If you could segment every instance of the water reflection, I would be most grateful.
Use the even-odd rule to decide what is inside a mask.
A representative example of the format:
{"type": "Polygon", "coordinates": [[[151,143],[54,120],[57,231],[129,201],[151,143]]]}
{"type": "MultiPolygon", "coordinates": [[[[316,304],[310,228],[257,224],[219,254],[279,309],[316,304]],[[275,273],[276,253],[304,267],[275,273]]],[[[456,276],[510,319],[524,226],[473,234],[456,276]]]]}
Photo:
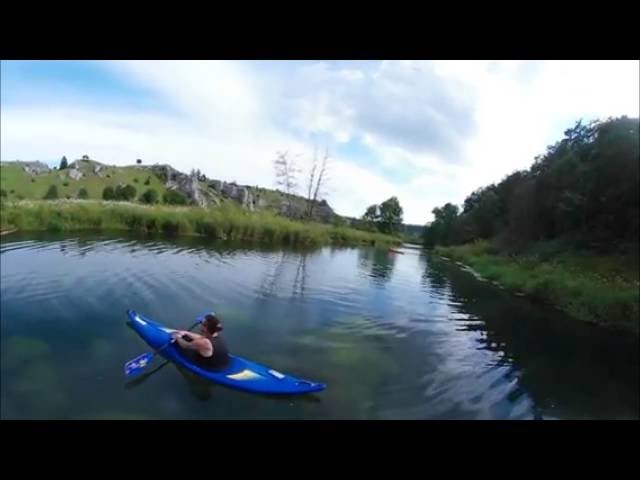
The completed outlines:
{"type": "Polygon", "coordinates": [[[293,283],[293,287],[292,296],[298,296],[303,298],[305,294],[305,290],[307,279],[307,272],[306,268],[308,253],[304,252],[299,255],[295,278],[293,283]]]}
{"type": "Polygon", "coordinates": [[[509,367],[506,379],[516,378],[517,384],[506,398],[516,400],[526,391],[533,401],[533,416],[540,419],[544,416],[572,418],[591,418],[599,412],[607,412],[608,418],[616,418],[616,411],[637,412],[639,399],[637,387],[638,370],[637,343],[631,338],[570,319],[557,310],[513,295],[487,282],[480,282],[471,275],[450,262],[430,256],[426,261],[424,274],[433,286],[438,284],[441,289],[451,288],[453,302],[458,305],[456,309],[470,318],[483,319],[472,323],[462,318],[459,331],[475,332],[476,349],[493,352],[492,363],[486,365],[488,370],[497,367],[509,367]],[[583,367],[588,364],[592,365],[588,370],[583,367]],[[621,342],[627,345],[620,349],[621,342]],[[528,303],[530,308],[522,308],[528,303]]]}
{"type": "Polygon", "coordinates": [[[389,253],[386,249],[372,248],[363,248],[358,250],[359,265],[362,270],[370,271],[369,275],[376,284],[383,285],[390,280],[396,260],[396,255],[389,253]]]}
{"type": "Polygon", "coordinates": [[[388,418],[638,418],[638,340],[621,338],[564,317],[560,312],[515,296],[424,252],[396,256],[373,248],[280,249],[194,238],[110,237],[104,234],[67,238],[49,234],[1,239],[0,414],[3,418],[388,418]],[[245,394],[217,385],[210,385],[161,364],[123,387],[122,364],[148,347],[125,326],[125,309],[134,308],[169,325],[188,327],[197,313],[214,308],[224,319],[226,336],[233,353],[298,376],[328,383],[328,389],[317,396],[287,399],[245,394]]]}

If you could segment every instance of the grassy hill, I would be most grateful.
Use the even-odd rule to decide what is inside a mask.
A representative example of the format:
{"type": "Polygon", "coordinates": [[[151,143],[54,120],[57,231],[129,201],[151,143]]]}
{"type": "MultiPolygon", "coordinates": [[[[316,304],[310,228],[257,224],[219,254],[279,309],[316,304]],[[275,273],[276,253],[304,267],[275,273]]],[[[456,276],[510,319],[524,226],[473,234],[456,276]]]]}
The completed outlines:
{"type": "MultiPolygon", "coordinates": [[[[136,196],[132,201],[137,202],[146,190],[153,189],[157,192],[160,200],[169,189],[177,189],[188,197],[193,197],[184,187],[192,181],[191,177],[174,169],[167,165],[145,165],[111,166],[89,159],[80,159],[70,163],[68,169],[49,169],[45,164],[40,164],[41,168],[32,168],[35,162],[0,162],[0,193],[4,199],[11,201],[18,200],[42,200],[52,185],[56,185],[59,199],[77,199],[82,188],[86,189],[89,200],[103,200],[103,189],[108,186],[131,185],[136,188],[136,196]]],[[[289,195],[278,190],[255,186],[245,186],[199,177],[196,181],[198,196],[207,206],[238,205],[258,211],[266,211],[287,216],[294,219],[305,220],[309,205],[305,198],[297,195],[289,195]],[[291,212],[287,209],[291,200],[291,212]],[[241,190],[247,190],[243,197],[241,190]]],[[[317,202],[313,211],[313,221],[338,225],[354,225],[357,221],[336,214],[326,202],[317,202]]],[[[405,241],[419,241],[418,236],[414,234],[422,226],[406,226],[415,228],[400,232],[405,241]]]]}
{"type": "Polygon", "coordinates": [[[53,170],[47,173],[35,174],[29,174],[21,165],[12,163],[0,165],[0,189],[6,193],[6,198],[11,200],[30,199],[42,199],[52,184],[57,186],[59,198],[78,198],[78,192],[84,187],[87,191],[90,199],[102,199],[103,189],[107,186],[115,187],[121,184],[130,184],[136,188],[136,199],[149,188],[155,189],[160,196],[167,190],[159,179],[141,166],[116,167],[103,165],[93,161],[79,161],[77,169],[84,175],[76,180],[69,176],[71,169],[53,170]],[[100,167],[99,173],[94,173],[95,167],[100,167]]]}
{"type": "MultiPolygon", "coordinates": [[[[167,181],[176,179],[167,177],[167,169],[170,176],[177,175],[184,180],[188,176],[165,166],[152,165],[110,166],[88,159],[71,162],[68,169],[52,170],[42,173],[31,173],[24,168],[29,163],[15,162],[3,162],[0,166],[0,189],[3,197],[9,200],[36,200],[43,199],[49,188],[55,184],[60,199],[77,199],[82,188],[86,188],[89,199],[101,200],[104,188],[110,186],[114,188],[119,185],[133,185],[136,189],[135,202],[149,188],[156,190],[160,199],[167,190],[167,181]],[[73,171],[81,172],[82,176],[76,179],[71,176],[73,171]]],[[[289,198],[284,192],[260,187],[236,186],[247,190],[251,193],[252,205],[256,210],[267,210],[277,213],[282,212],[283,205],[288,203],[289,198]]],[[[205,178],[197,181],[200,197],[204,199],[207,205],[220,205],[226,203],[240,203],[240,196],[232,198],[211,186],[216,182],[205,178]]],[[[307,209],[307,201],[302,196],[291,196],[293,210],[301,217],[307,209]]],[[[329,220],[335,215],[326,204],[316,208],[316,220],[322,219],[320,214],[324,212],[324,221],[329,220]]]]}

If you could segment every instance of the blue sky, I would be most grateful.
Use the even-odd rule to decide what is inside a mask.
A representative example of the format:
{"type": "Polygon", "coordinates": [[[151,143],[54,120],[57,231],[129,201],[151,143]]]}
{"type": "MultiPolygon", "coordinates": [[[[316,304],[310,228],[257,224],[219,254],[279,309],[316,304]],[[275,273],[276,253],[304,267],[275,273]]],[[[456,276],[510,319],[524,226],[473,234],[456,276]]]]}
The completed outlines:
{"type": "Polygon", "coordinates": [[[460,204],[473,189],[497,181],[514,170],[526,167],[577,120],[623,115],[638,116],[638,61],[603,61],[379,61],[253,61],[247,62],[197,61],[2,61],[0,92],[2,129],[1,160],[40,160],[56,163],[63,154],[71,160],[85,154],[105,163],[125,165],[141,157],[145,163],[168,163],[185,172],[197,167],[210,177],[253,185],[274,186],[273,161],[277,151],[287,150],[298,155],[298,166],[307,172],[314,147],[328,148],[331,154],[326,198],[339,214],[360,216],[368,206],[396,194],[405,211],[405,222],[422,224],[431,219],[431,209],[448,201],[460,204]]]}
{"type": "Polygon", "coordinates": [[[162,106],[162,100],[143,87],[132,82],[128,82],[126,78],[118,75],[108,69],[100,62],[76,61],[2,61],[2,95],[1,100],[4,107],[18,107],[44,103],[76,102],[96,106],[122,106],[129,105],[138,108],[151,109],[162,106]]]}

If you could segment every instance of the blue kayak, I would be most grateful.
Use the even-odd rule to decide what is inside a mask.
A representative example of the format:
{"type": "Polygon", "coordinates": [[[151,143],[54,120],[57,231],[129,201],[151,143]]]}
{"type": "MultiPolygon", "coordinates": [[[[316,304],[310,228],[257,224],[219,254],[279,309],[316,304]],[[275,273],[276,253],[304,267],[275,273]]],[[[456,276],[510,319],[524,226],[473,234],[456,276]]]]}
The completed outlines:
{"type": "MultiPolygon", "coordinates": [[[[237,356],[231,355],[231,362],[226,368],[219,370],[209,370],[196,365],[177,348],[173,343],[157,352],[170,361],[205,379],[233,388],[254,393],[291,395],[322,391],[326,388],[325,384],[308,381],[284,374],[270,368],[237,356]]],[[[171,339],[171,332],[176,330],[164,326],[132,310],[126,310],[129,318],[128,323],[152,349],[157,350],[166,345],[171,339]]]]}

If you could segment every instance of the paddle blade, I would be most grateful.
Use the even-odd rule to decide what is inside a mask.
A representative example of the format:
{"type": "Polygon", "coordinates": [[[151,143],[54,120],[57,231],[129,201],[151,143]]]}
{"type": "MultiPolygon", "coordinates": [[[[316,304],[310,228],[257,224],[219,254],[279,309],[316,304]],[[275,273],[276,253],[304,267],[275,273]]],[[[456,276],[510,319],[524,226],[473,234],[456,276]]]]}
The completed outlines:
{"type": "Polygon", "coordinates": [[[145,353],[127,362],[124,367],[125,375],[130,376],[134,375],[142,371],[150,362],[153,358],[155,354],[153,353],[145,353]]]}

